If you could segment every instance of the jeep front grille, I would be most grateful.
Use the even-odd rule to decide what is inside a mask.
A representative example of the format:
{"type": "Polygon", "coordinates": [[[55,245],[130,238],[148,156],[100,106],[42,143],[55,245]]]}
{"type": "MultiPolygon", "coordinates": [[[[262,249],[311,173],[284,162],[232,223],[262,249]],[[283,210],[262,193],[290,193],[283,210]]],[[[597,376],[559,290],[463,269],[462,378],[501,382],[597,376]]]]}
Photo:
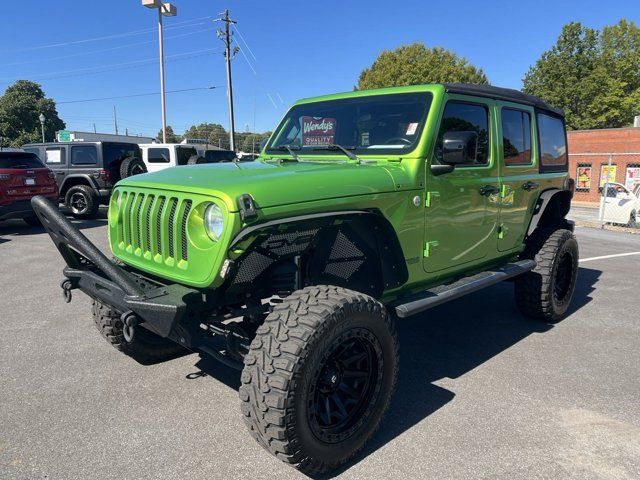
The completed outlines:
{"type": "Polygon", "coordinates": [[[117,236],[117,246],[126,253],[157,262],[175,264],[181,260],[188,261],[188,253],[187,224],[189,213],[192,207],[192,201],[188,199],[180,199],[167,195],[128,191],[119,191],[116,204],[118,209],[117,236]]]}

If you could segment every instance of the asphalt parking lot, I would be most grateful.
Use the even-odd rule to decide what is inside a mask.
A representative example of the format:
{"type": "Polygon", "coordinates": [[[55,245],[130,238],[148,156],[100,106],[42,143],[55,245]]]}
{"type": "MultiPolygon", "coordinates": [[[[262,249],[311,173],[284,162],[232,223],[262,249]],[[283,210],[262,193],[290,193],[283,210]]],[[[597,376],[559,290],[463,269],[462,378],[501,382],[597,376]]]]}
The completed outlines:
{"type": "MultiPolygon", "coordinates": [[[[336,476],[347,479],[636,479],[640,478],[640,355],[639,288],[640,255],[588,259],[640,251],[640,235],[581,228],[576,229],[583,260],[570,316],[554,327],[523,319],[514,306],[511,284],[502,284],[430,311],[418,317],[398,321],[401,361],[398,389],[380,432],[359,456],[336,476]]],[[[46,234],[19,222],[0,223],[0,386],[0,479],[164,479],[305,478],[264,452],[245,431],[237,399],[238,373],[195,353],[154,365],[142,365],[124,356],[105,343],[92,325],[89,299],[78,292],[69,306],[63,302],[59,286],[63,263],[46,234]]],[[[106,249],[105,219],[80,223],[87,237],[106,249]]]]}

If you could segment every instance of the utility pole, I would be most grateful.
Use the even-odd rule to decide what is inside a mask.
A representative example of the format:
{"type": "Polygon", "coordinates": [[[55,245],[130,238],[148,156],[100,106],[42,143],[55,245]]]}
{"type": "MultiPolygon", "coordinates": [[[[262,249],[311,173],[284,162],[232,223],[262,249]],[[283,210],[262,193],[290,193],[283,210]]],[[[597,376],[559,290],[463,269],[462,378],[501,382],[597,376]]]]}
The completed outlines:
{"type": "Polygon", "coordinates": [[[114,126],[116,136],[118,134],[117,117],[116,112],[116,108],[114,104],[113,106],[113,110],[114,126]]]}
{"type": "Polygon", "coordinates": [[[224,54],[226,62],[227,92],[228,101],[229,119],[230,150],[235,151],[235,131],[233,105],[233,98],[231,74],[231,59],[239,50],[237,46],[231,49],[231,41],[230,24],[236,24],[237,22],[229,18],[229,12],[227,8],[223,13],[223,17],[216,19],[225,23],[224,30],[217,30],[217,36],[225,43],[225,50],[224,54]]]}

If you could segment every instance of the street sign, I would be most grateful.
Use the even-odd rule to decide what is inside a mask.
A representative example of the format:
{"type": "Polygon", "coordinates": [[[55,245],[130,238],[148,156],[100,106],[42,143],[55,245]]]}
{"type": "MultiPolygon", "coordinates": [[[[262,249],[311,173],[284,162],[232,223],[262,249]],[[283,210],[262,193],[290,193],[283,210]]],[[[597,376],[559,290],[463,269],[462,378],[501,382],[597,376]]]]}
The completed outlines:
{"type": "Polygon", "coordinates": [[[60,142],[67,142],[71,141],[70,134],[71,136],[71,132],[66,130],[61,130],[57,132],[57,140],[60,142]]]}

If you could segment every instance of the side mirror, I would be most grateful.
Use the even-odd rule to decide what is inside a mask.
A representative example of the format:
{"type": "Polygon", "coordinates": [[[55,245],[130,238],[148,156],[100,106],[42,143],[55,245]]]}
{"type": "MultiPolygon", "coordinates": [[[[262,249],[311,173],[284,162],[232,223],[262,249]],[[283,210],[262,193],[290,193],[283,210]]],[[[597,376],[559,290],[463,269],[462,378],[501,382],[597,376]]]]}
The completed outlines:
{"type": "Polygon", "coordinates": [[[450,165],[456,165],[471,164],[475,163],[477,155],[478,134],[474,131],[450,131],[443,134],[443,163],[450,165]]]}

